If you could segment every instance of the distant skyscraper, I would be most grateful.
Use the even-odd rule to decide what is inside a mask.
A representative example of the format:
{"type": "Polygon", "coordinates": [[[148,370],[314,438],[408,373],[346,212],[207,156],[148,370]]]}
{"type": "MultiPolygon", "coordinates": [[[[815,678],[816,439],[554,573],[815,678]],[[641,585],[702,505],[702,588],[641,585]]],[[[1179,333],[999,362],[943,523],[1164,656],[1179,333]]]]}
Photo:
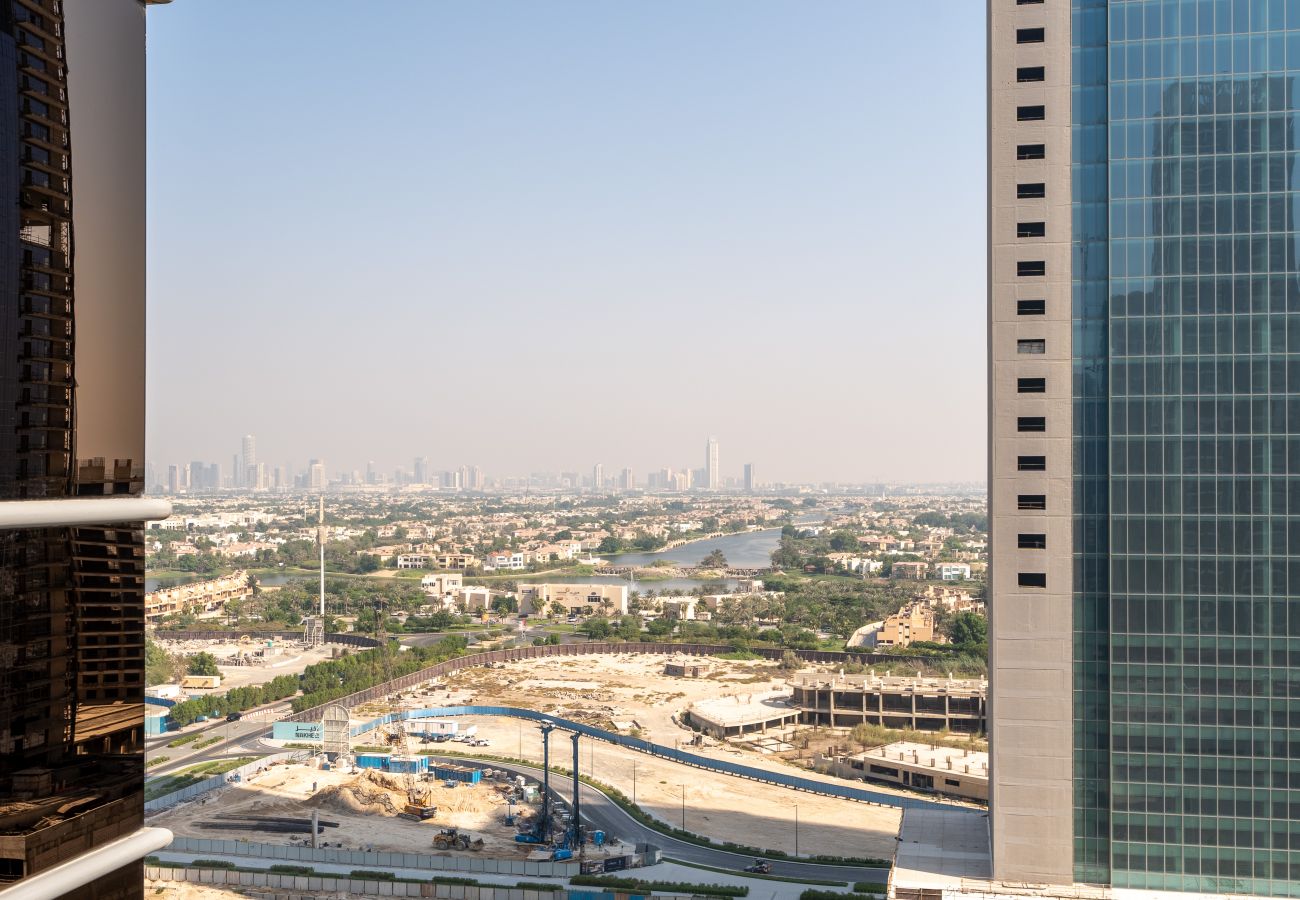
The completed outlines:
{"type": "Polygon", "coordinates": [[[174,495],[179,494],[182,488],[182,471],[180,466],[174,465],[169,465],[168,470],[168,478],[167,487],[168,493],[174,495]]]}
{"type": "Polygon", "coordinates": [[[620,489],[623,491],[632,491],[636,487],[634,474],[632,468],[623,468],[620,478],[620,489]]]}
{"type": "Polygon", "coordinates": [[[310,490],[317,491],[323,490],[327,484],[325,465],[322,460],[312,459],[309,465],[307,481],[307,486],[310,490]]]}
{"type": "Polygon", "coordinates": [[[597,491],[603,490],[604,486],[604,475],[603,464],[598,463],[593,467],[592,484],[593,489],[597,491]]]}
{"type": "Polygon", "coordinates": [[[429,483],[429,459],[426,457],[416,457],[414,461],[413,470],[413,479],[416,484],[425,484],[429,483]]]}
{"type": "Polygon", "coordinates": [[[707,443],[706,450],[705,483],[708,490],[715,491],[721,487],[721,481],[719,461],[719,443],[716,438],[710,437],[707,443]]]}
{"type": "Polygon", "coordinates": [[[989,124],[990,606],[990,822],[994,879],[1014,883],[1103,885],[1113,889],[1300,896],[1300,417],[1300,260],[1297,253],[1297,134],[1300,4],[1274,2],[1119,2],[1112,0],[999,1],[988,5],[989,124]]]}
{"type": "Polygon", "coordinates": [[[754,465],[753,463],[746,463],[744,466],[744,490],[747,492],[752,492],[756,490],[757,486],[754,465]]]}
{"type": "Polygon", "coordinates": [[[241,481],[243,487],[250,489],[257,489],[257,482],[256,467],[257,463],[256,440],[253,435],[245,435],[242,440],[241,465],[242,476],[241,481]]]}

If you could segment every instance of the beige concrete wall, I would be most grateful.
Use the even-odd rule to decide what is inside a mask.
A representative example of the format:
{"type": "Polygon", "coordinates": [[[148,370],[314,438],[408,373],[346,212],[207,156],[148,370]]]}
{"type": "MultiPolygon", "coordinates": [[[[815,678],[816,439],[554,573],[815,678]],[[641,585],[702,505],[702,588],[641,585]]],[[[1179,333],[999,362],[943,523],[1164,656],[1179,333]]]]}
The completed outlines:
{"type": "Polygon", "coordinates": [[[143,476],[145,411],[145,12],[140,0],[65,0],[73,203],[73,245],[76,336],[77,459],[104,457],[111,468],[115,459],[130,460],[143,476]]]}
{"type": "Polygon", "coordinates": [[[1009,881],[1068,883],[1072,881],[1071,529],[1070,238],[1070,4],[1065,0],[1019,5],[1010,0],[989,0],[989,187],[990,587],[990,788],[994,878],[1009,881]],[[1048,471],[1035,473],[1016,471],[1018,455],[1046,455],[1048,471]],[[1017,277],[1016,262],[1022,260],[1046,260],[1047,277],[1017,277]],[[1016,106],[1045,104],[1045,122],[1017,122],[1016,106]],[[1046,183],[1046,199],[1018,200],[1016,185],[1027,182],[1046,183]],[[1017,299],[1045,299],[1046,316],[1017,316],[1017,299]],[[1045,238],[1017,238],[1016,224],[1023,221],[1046,221],[1045,238]],[[1018,433],[1018,416],[1046,416],[1045,434],[1018,433]],[[1045,65],[1046,81],[1017,84],[1016,67],[1045,65]],[[1017,161],[1017,144],[1045,143],[1044,161],[1017,161]],[[1019,494],[1046,494],[1047,512],[1019,511],[1019,494]],[[1046,377],[1046,394],[1018,394],[1018,377],[1046,377]],[[1020,533],[1046,533],[1047,550],[1018,550],[1020,533]],[[1017,28],[1045,27],[1045,43],[1017,44],[1017,28]],[[1046,339],[1045,355],[1017,354],[1017,339],[1046,339]],[[1047,589],[1019,587],[1020,572],[1047,572],[1047,589]]]}

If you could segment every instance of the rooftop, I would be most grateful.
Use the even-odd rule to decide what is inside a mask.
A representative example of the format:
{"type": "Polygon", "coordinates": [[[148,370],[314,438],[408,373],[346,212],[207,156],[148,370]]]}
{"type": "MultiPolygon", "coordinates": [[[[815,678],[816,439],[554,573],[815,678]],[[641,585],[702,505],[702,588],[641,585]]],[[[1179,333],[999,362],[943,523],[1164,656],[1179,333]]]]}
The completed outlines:
{"type": "Polygon", "coordinates": [[[743,694],[697,701],[691,708],[692,715],[724,727],[732,727],[760,723],[782,714],[789,714],[798,710],[791,703],[791,693],[786,689],[748,694],[743,694]]]}
{"type": "Polygon", "coordinates": [[[863,759],[875,759],[896,761],[940,772],[957,772],[987,779],[989,756],[986,752],[903,741],[871,749],[860,755],[863,759]]]}

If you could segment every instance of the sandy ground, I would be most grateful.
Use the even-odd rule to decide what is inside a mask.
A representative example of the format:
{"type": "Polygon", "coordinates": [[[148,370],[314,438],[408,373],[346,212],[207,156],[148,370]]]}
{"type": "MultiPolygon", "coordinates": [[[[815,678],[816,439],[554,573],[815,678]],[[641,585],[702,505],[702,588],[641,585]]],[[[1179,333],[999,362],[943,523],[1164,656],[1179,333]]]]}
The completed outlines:
{"type": "Polygon", "coordinates": [[[266,648],[265,643],[239,643],[235,641],[161,641],[170,652],[188,655],[207,651],[216,657],[222,680],[218,693],[237,687],[262,684],[280,675],[299,675],[310,665],[331,658],[332,648],[307,648],[299,642],[277,641],[273,648],[266,648]],[[224,665],[226,659],[244,655],[251,657],[253,665],[224,665]]]}
{"type": "Polygon", "coordinates": [[[145,896],[159,900],[232,900],[232,898],[246,898],[251,895],[245,892],[205,885],[159,881],[145,881],[145,896]]]}
{"type": "Polygon", "coordinates": [[[437,782],[413,782],[418,790],[427,791],[426,804],[439,808],[435,818],[419,822],[400,818],[382,804],[379,797],[386,796],[397,811],[407,802],[405,779],[377,772],[349,773],[318,770],[305,765],[279,765],[244,783],[230,786],[208,798],[182,805],[151,818],[150,823],[188,836],[230,840],[240,838],[271,843],[301,842],[307,837],[256,831],[226,831],[206,827],[199,823],[214,820],[217,815],[248,815],[308,818],[315,809],[322,819],[339,822],[338,828],[326,828],[319,840],[353,849],[433,853],[433,838],[442,828],[455,827],[484,840],[484,852],[497,856],[526,856],[528,847],[514,843],[515,827],[503,824],[507,806],[501,783],[486,779],[477,785],[460,784],[452,790],[437,782]]]}
{"type": "MultiPolygon", "coordinates": [[[[831,798],[692,768],[602,742],[579,739],[580,770],[600,782],[616,787],[657,819],[682,828],[683,790],[685,802],[685,829],[716,839],[794,853],[796,805],[799,824],[799,852],[892,859],[901,818],[900,810],[831,798]]],[[[479,734],[492,742],[490,747],[471,749],[452,743],[428,746],[431,751],[440,747],[540,761],[543,747],[536,726],[513,719],[479,717],[461,719],[479,725],[479,734]]],[[[551,742],[551,764],[571,770],[573,751],[569,734],[556,731],[551,742]]],[[[566,796],[571,792],[571,778],[552,779],[552,783],[566,796]]]]}

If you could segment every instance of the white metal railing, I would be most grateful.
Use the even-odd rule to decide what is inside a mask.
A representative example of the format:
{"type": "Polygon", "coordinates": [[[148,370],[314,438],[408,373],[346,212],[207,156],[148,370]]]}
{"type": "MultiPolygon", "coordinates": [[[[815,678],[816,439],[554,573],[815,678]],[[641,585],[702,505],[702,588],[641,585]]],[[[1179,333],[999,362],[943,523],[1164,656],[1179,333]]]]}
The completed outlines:
{"type": "Polygon", "coordinates": [[[174,835],[166,828],[144,827],[131,834],[99,846],[43,872],[28,877],[0,891],[2,900],[55,900],[127,865],[142,860],[146,856],[169,845],[174,835]]]}
{"type": "Polygon", "coordinates": [[[135,497],[92,497],[43,500],[17,500],[0,502],[0,529],[33,528],[125,523],[165,519],[171,515],[171,503],[164,500],[135,497]]]}

